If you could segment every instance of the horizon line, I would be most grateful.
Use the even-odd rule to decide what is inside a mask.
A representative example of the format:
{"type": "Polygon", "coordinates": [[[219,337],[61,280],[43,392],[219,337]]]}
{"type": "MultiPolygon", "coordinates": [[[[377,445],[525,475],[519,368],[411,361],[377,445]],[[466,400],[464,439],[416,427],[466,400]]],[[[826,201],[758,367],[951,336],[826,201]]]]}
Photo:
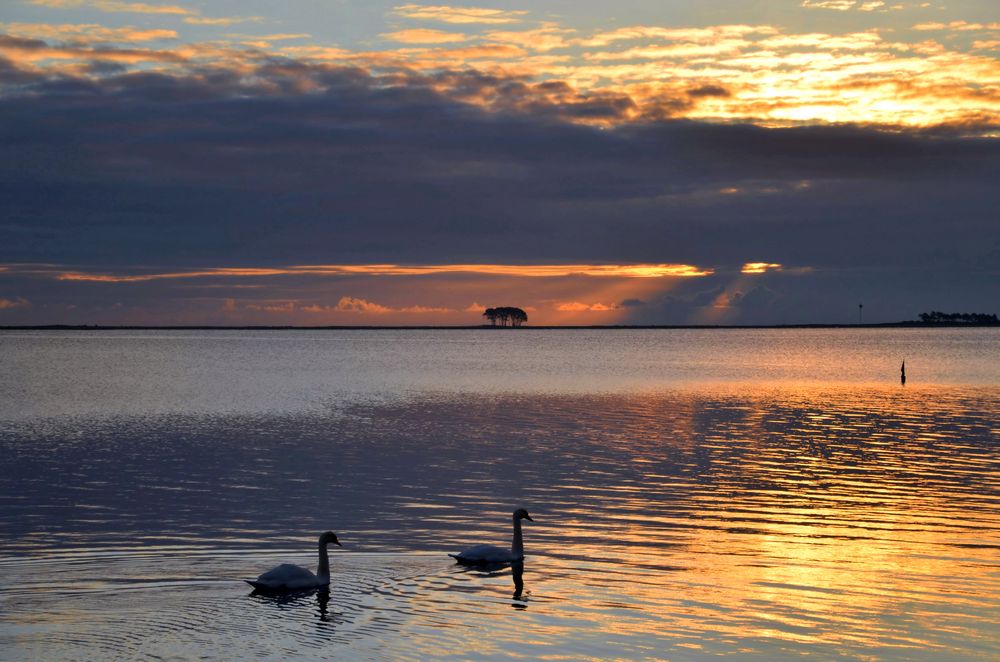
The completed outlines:
{"type": "Polygon", "coordinates": [[[515,327],[506,327],[490,325],[282,325],[224,325],[202,324],[52,324],[0,325],[0,331],[49,330],[493,330],[514,332],[532,329],[537,330],[576,330],[685,329],[782,329],[811,328],[888,328],[909,327],[932,328],[992,327],[1000,325],[995,323],[955,322],[923,322],[916,319],[892,322],[870,323],[802,323],[730,325],[690,324],[610,325],[535,325],[515,327]]]}

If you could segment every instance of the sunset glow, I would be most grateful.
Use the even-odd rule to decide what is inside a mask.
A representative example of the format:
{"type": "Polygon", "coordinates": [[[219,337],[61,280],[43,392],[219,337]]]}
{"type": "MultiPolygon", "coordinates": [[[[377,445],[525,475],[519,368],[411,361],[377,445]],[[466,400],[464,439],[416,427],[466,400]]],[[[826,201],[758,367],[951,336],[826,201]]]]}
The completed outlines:
{"type": "Polygon", "coordinates": [[[343,2],[284,9],[255,0],[241,4],[91,0],[16,0],[0,20],[0,111],[5,119],[5,216],[0,228],[0,323],[122,322],[317,323],[368,317],[381,323],[477,324],[472,302],[532,307],[531,323],[755,323],[852,320],[860,290],[885,303],[865,309],[865,319],[888,321],[912,317],[931,301],[959,297],[962,309],[978,309],[995,272],[995,172],[1000,124],[1000,15],[988,0],[889,2],[854,0],[708,0],[696,3],[483,3],[343,2]],[[888,291],[891,283],[909,283],[906,295],[888,291]]]}

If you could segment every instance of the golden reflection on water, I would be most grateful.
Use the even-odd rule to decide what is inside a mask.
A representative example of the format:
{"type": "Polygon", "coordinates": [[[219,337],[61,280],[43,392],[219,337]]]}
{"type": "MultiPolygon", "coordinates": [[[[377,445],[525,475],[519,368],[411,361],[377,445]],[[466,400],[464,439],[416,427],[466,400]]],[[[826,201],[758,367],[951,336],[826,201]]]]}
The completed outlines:
{"type": "MultiPolygon", "coordinates": [[[[142,547],[122,543],[137,530],[107,531],[82,519],[40,520],[82,548],[53,559],[38,531],[26,531],[0,560],[8,585],[0,589],[0,645],[55,660],[82,650],[121,653],[141,641],[149,652],[210,650],[216,657],[347,654],[373,658],[480,657],[678,659],[724,654],[763,659],[811,654],[819,657],[988,658],[1000,655],[1000,471],[1000,399],[995,388],[824,386],[801,384],[788,387],[728,385],[626,395],[437,397],[355,404],[326,417],[264,422],[204,420],[185,429],[199,444],[172,450],[152,424],[111,435],[150,439],[131,443],[131,457],[107,457],[109,471],[100,471],[99,443],[88,449],[69,484],[107,484],[107,492],[88,492],[86,512],[107,507],[139,530],[146,526],[133,509],[144,493],[113,473],[155,483],[173,462],[188,481],[166,510],[174,520],[142,547]],[[269,536],[266,520],[295,521],[295,535],[333,519],[344,524],[346,552],[334,554],[334,583],[328,605],[309,597],[278,603],[250,601],[238,580],[275,561],[312,562],[296,538],[280,538],[280,549],[253,544],[269,536]],[[516,595],[512,570],[477,574],[455,567],[444,554],[468,542],[508,540],[510,506],[527,505],[537,522],[526,525],[523,591],[516,595]],[[190,457],[196,448],[214,449],[218,456],[190,457]],[[231,468],[221,480],[212,463],[231,468]],[[327,512],[309,510],[318,497],[327,512]]],[[[12,443],[15,467],[49,459],[49,470],[74,460],[25,437],[12,443]]],[[[45,501],[40,491],[29,500],[59,513],[81,511],[45,501]]]]}

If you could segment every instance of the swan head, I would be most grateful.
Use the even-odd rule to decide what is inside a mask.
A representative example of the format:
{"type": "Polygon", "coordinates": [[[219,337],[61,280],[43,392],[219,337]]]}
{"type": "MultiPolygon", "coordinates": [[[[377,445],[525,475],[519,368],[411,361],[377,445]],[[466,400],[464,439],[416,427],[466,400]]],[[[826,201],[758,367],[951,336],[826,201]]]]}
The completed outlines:
{"type": "Polygon", "coordinates": [[[331,531],[327,531],[322,534],[319,539],[319,543],[322,547],[322,545],[335,544],[338,546],[342,546],[338,540],[336,534],[331,531]]]}
{"type": "Polygon", "coordinates": [[[523,508],[518,508],[513,514],[514,520],[519,520],[524,519],[530,521],[534,521],[530,516],[527,510],[523,508]]]}

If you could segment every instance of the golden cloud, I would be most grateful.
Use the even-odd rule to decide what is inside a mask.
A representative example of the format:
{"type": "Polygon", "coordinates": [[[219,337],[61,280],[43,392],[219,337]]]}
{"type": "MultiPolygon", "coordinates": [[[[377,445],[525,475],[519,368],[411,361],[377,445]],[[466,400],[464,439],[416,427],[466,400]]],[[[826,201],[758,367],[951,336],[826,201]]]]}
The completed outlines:
{"type": "Polygon", "coordinates": [[[30,4],[51,8],[61,9],[74,8],[89,8],[108,13],[136,13],[170,15],[197,15],[197,11],[177,5],[157,5],[135,2],[124,2],[117,0],[29,0],[30,4]]]}
{"type": "Polygon", "coordinates": [[[924,31],[989,31],[1000,30],[1000,23],[991,23],[987,24],[975,23],[971,23],[964,21],[958,20],[947,23],[937,22],[929,22],[918,24],[913,26],[913,30],[924,31]]]}
{"type": "Polygon", "coordinates": [[[394,7],[393,13],[406,18],[437,21],[455,24],[500,24],[517,22],[529,12],[522,10],[508,10],[468,7],[460,7],[437,5],[406,4],[394,7]]]}
{"type": "Polygon", "coordinates": [[[856,0],[803,0],[801,7],[809,9],[824,9],[840,11],[847,11],[853,9],[856,4],[856,0]]]}
{"type": "Polygon", "coordinates": [[[744,264],[741,270],[741,273],[746,274],[761,274],[770,271],[781,270],[783,265],[776,263],[752,262],[744,264]]]}
{"type": "Polygon", "coordinates": [[[128,26],[117,28],[111,28],[96,24],[55,24],[33,23],[0,23],[0,29],[10,35],[25,38],[47,40],[111,43],[109,42],[130,43],[177,39],[178,34],[175,30],[165,29],[145,29],[128,26]]]}
{"type": "Polygon", "coordinates": [[[561,28],[552,23],[545,23],[541,27],[533,29],[516,31],[491,31],[484,36],[490,41],[516,45],[529,50],[545,52],[555,49],[570,47],[574,42],[568,36],[574,34],[576,30],[561,28]]]}
{"type": "Polygon", "coordinates": [[[217,277],[261,277],[302,275],[325,276],[419,276],[440,274],[469,273],[503,276],[538,277],[562,277],[579,275],[601,277],[642,278],[683,277],[695,277],[711,275],[714,270],[701,268],[692,265],[674,264],[597,265],[591,264],[541,265],[462,264],[442,265],[420,265],[370,264],[366,265],[308,265],[274,268],[213,268],[189,271],[131,274],[92,273],[77,271],[66,271],[54,273],[57,280],[121,283],[174,279],[217,277]]]}
{"type": "Polygon", "coordinates": [[[412,44],[436,44],[462,42],[469,40],[468,36],[463,34],[432,29],[408,29],[382,34],[380,36],[385,39],[401,43],[412,44]]]}
{"type": "Polygon", "coordinates": [[[566,302],[555,304],[555,310],[562,312],[607,312],[619,310],[619,306],[615,304],[591,303],[591,304],[573,301],[574,302],[566,302]]]}
{"type": "MultiPolygon", "coordinates": [[[[0,41],[0,54],[22,69],[65,76],[107,76],[89,66],[95,62],[109,62],[176,75],[204,72],[208,66],[236,71],[248,86],[265,87],[254,72],[268,54],[298,59],[311,67],[288,72],[300,92],[319,92],[324,84],[312,67],[349,66],[370,68],[388,86],[419,79],[439,93],[493,112],[533,113],[548,110],[567,121],[602,126],[674,118],[784,126],[806,123],[859,123],[893,128],[947,126],[983,132],[1000,123],[1000,65],[992,54],[996,39],[980,39],[963,48],[953,42],[889,40],[878,30],[837,34],[788,32],[769,25],[730,24],[697,28],[636,25],[580,36],[573,30],[548,22],[469,35],[429,29],[400,30],[382,35],[412,47],[375,51],[358,51],[321,45],[271,46],[278,36],[227,35],[244,46],[189,42],[173,48],[85,47],[96,42],[125,44],[175,38],[175,31],[149,29],[53,26],[47,29],[32,24],[4,25],[15,36],[63,42],[59,45],[0,41]],[[457,72],[482,74],[475,86],[457,72]],[[457,48],[424,47],[455,43],[457,48]]],[[[511,22],[525,13],[494,9],[408,4],[396,7],[396,15],[461,22],[511,22]]],[[[956,21],[918,24],[917,31],[990,31],[1000,24],[956,21]]],[[[47,6],[141,7],[146,5],[105,0],[35,0],[47,6]]],[[[172,5],[158,5],[159,9],[188,11],[183,17],[202,20],[196,12],[172,5]]]]}

